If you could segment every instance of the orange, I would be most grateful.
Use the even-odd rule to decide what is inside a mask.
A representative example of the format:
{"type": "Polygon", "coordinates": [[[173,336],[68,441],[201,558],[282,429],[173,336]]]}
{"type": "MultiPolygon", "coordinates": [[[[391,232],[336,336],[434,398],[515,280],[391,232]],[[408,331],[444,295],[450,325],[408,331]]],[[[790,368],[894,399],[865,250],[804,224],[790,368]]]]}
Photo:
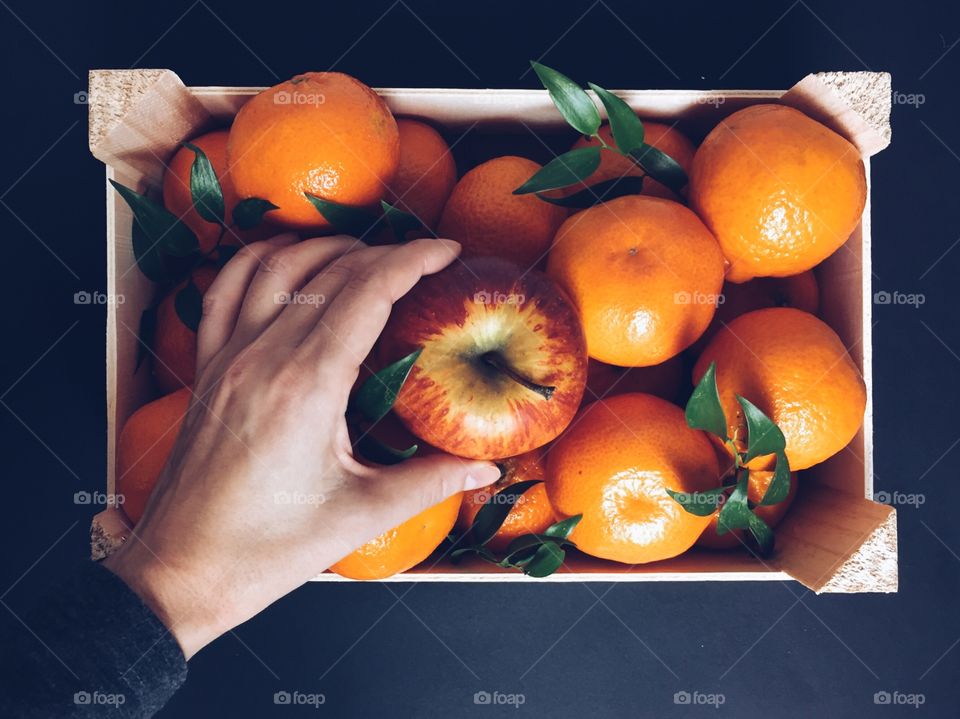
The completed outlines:
{"type": "Polygon", "coordinates": [[[771,307],[791,307],[815,314],[819,307],[819,287],[813,271],[807,271],[800,274],[781,278],[757,278],[741,284],[726,282],[722,289],[723,302],[718,304],[716,313],[709,327],[693,347],[694,351],[699,353],[717,330],[737,317],[753,310],[771,307]]]}
{"type": "MultiPolygon", "coordinates": [[[[187,279],[168,292],[158,305],[153,350],[153,372],[159,390],[163,393],[168,393],[193,383],[196,369],[197,334],[182,322],[175,308],[175,296],[187,283],[187,279]]],[[[191,275],[192,280],[202,294],[210,287],[217,273],[217,269],[211,264],[205,264],[194,269],[191,275]]]]}
{"type": "Polygon", "coordinates": [[[627,393],[642,393],[651,394],[669,401],[676,400],[682,382],[683,372],[682,362],[679,357],[675,357],[655,366],[626,368],[607,364],[594,360],[588,360],[587,388],[584,394],[584,403],[627,393]]]}
{"type": "Polygon", "coordinates": [[[632,195],[591,207],[570,217],[558,230],[549,258],[547,272],[566,289],[581,313],[590,358],[622,367],[655,365],[666,361],[691,345],[705,330],[712,319],[723,281],[723,258],[716,240],[695,214],[681,204],[660,198],[632,195]]]}
{"type": "MultiPolygon", "coordinates": [[[[692,142],[678,130],[671,126],[651,121],[644,121],[644,141],[668,155],[680,165],[689,175],[692,166],[695,148],[692,142]]],[[[590,186],[606,181],[626,176],[641,176],[645,172],[633,162],[614,151],[603,150],[601,154],[601,162],[599,168],[583,183],[566,190],[563,194],[569,194],[583,188],[584,184],[590,186]]],[[[676,194],[658,181],[649,178],[644,180],[642,194],[670,199],[677,199],[676,194]]],[[[582,135],[570,149],[576,149],[600,144],[598,140],[582,135]]],[[[612,132],[608,123],[604,123],[598,133],[608,145],[615,146],[612,132]]]]}
{"type": "Polygon", "coordinates": [[[398,119],[400,150],[398,169],[392,181],[388,184],[387,201],[405,211],[418,217],[427,229],[435,229],[442,210],[457,180],[457,168],[449,147],[440,134],[430,125],[412,119],[398,119]]]}
{"type": "Polygon", "coordinates": [[[515,195],[511,193],[541,169],[541,165],[531,160],[513,156],[493,158],[467,172],[454,187],[441,216],[438,233],[442,237],[457,240],[463,245],[463,256],[491,255],[513,260],[525,269],[536,265],[546,254],[557,229],[567,216],[567,210],[542,200],[533,195],[515,195]]]}
{"type": "Polygon", "coordinates": [[[124,498],[121,507],[131,522],[137,523],[140,519],[151,493],[172,449],[188,407],[191,395],[190,388],[184,388],[151,402],[138,409],[125,423],[118,439],[116,457],[116,492],[124,498]]]}
{"type": "MultiPolygon", "coordinates": [[[[744,314],[719,331],[708,344],[694,367],[693,380],[698,382],[711,362],[716,362],[717,387],[728,424],[728,433],[742,451],[748,439],[745,418],[735,396],[739,394],[754,404],[779,426],[786,440],[786,452],[792,471],[802,470],[819,463],[840,451],[853,439],[863,422],[866,394],[863,379],[839,337],[829,326],[809,313],[790,308],[768,308],[744,314]]],[[[750,466],[757,469],[771,469],[771,457],[757,457],[750,466]]]]}
{"type": "Polygon", "coordinates": [[[449,497],[367,543],[330,567],[330,571],[348,578],[366,580],[386,578],[409,569],[426,559],[453,529],[461,503],[462,492],[449,497]]]}
{"type": "Polygon", "coordinates": [[[726,279],[740,284],[754,277],[795,275],[816,266],[844,244],[858,224],[866,200],[865,168],[856,147],[838,134],[794,108],[763,103],[735,112],[713,129],[696,152],[690,177],[689,195],[692,206],[716,236],[730,265],[726,279]]]}
{"type": "MultiPolygon", "coordinates": [[[[496,552],[504,551],[513,539],[526,534],[538,534],[543,532],[557,520],[547,497],[545,485],[541,483],[533,486],[517,499],[500,528],[486,546],[496,552]]],[[[458,521],[458,528],[465,532],[470,528],[479,510],[497,492],[515,483],[530,480],[544,480],[543,451],[539,449],[518,456],[498,461],[504,475],[493,485],[464,493],[458,521]]]]}
{"type": "Polygon", "coordinates": [[[398,167],[400,147],[397,125],[385,103],[374,91],[353,77],[337,72],[309,72],[270,88],[255,96],[240,109],[230,131],[227,154],[236,191],[241,198],[257,197],[268,200],[280,208],[265,215],[270,221],[289,228],[330,229],[329,224],[303,194],[309,193],[333,202],[358,207],[374,207],[382,198],[398,167]]]}
{"type": "MultiPolygon", "coordinates": [[[[194,207],[190,187],[191,168],[197,155],[188,147],[181,147],[169,162],[164,173],[162,185],[163,203],[166,209],[178,217],[198,237],[201,253],[208,253],[216,246],[221,230],[219,225],[204,220],[194,207]]],[[[216,130],[193,139],[189,142],[200,148],[209,160],[220,182],[225,206],[225,219],[228,225],[232,225],[232,212],[239,199],[235,190],[226,155],[228,130],[216,130]]],[[[274,229],[264,223],[252,229],[243,231],[232,228],[224,233],[222,244],[233,245],[263,240],[276,233],[274,229]]]]}
{"type": "Polygon", "coordinates": [[[690,548],[710,523],[710,517],[700,517],[686,512],[665,490],[684,492],[704,491],[717,486],[719,473],[716,455],[706,434],[688,427],[682,410],[664,400],[645,394],[624,394],[587,405],[547,454],[547,493],[557,514],[566,517],[583,513],[583,518],[570,536],[580,550],[595,556],[635,565],[675,557],[690,548]]]}
{"type": "MultiPolygon", "coordinates": [[[[717,523],[718,513],[713,513],[710,524],[696,543],[697,546],[712,549],[728,549],[742,546],[747,540],[745,530],[733,530],[721,535],[717,535],[717,523]]],[[[794,472],[790,478],[790,489],[788,495],[783,501],[773,505],[757,505],[754,509],[754,514],[764,521],[771,528],[775,527],[783,518],[794,500],[797,490],[797,476],[794,472]]],[[[763,497],[773,477],[773,471],[750,471],[748,478],[748,498],[750,502],[759,503],[763,497]]]]}

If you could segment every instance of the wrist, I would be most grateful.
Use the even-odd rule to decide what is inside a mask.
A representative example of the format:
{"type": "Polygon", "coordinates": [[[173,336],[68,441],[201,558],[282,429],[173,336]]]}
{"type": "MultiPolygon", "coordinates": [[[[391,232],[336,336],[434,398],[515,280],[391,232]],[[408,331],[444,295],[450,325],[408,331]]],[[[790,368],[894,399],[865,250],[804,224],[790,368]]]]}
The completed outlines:
{"type": "Polygon", "coordinates": [[[147,606],[174,637],[188,660],[199,650],[228,629],[210,607],[223,607],[221,599],[203,597],[207,590],[188,573],[167,565],[147,551],[141,550],[136,536],[131,536],[122,548],[103,561],[103,566],[119,577],[147,606]]]}

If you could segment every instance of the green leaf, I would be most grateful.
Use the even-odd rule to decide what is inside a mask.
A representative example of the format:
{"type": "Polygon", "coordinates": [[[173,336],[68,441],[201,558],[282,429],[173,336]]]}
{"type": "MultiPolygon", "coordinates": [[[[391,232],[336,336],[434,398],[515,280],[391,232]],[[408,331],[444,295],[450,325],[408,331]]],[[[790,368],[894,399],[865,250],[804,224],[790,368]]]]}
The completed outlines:
{"type": "Polygon", "coordinates": [[[599,166],[601,148],[597,146],[590,146],[569,151],[553,159],[513,192],[514,196],[551,190],[566,187],[581,181],[593,174],[599,166]]]}
{"type": "Polygon", "coordinates": [[[190,187],[193,204],[199,215],[206,221],[223,225],[225,213],[223,193],[219,180],[213,167],[203,150],[194,144],[187,142],[182,145],[194,152],[195,157],[191,167],[190,180],[190,187]]]}
{"type": "Polygon", "coordinates": [[[456,563],[468,554],[476,554],[485,560],[495,564],[500,564],[495,555],[485,548],[477,546],[468,546],[455,549],[450,552],[449,556],[456,563]]]}
{"type": "Polygon", "coordinates": [[[581,520],[584,515],[578,514],[553,524],[544,531],[544,535],[560,539],[567,539],[573,530],[581,520]]]}
{"type": "Polygon", "coordinates": [[[132,235],[133,250],[140,270],[150,279],[156,282],[163,282],[169,279],[163,255],[185,257],[199,250],[199,244],[193,232],[157,202],[110,179],[111,183],[131,209],[134,216],[132,235]]]}
{"type": "Polygon", "coordinates": [[[742,461],[746,464],[755,458],[783,451],[785,447],[785,439],[779,428],[758,408],[740,395],[736,395],[736,399],[743,409],[747,425],[748,435],[748,449],[742,461]]]}
{"type": "Polygon", "coordinates": [[[717,534],[721,536],[729,531],[737,529],[746,529],[750,525],[753,514],[749,507],[747,495],[748,489],[748,472],[743,472],[738,480],[737,485],[724,503],[718,516],[717,527],[717,534]]]}
{"type": "Polygon", "coordinates": [[[147,354],[153,350],[157,321],[157,306],[146,308],[141,314],[138,332],[139,339],[134,374],[138,371],[147,354]]]}
{"type": "Polygon", "coordinates": [[[554,544],[560,547],[576,547],[573,543],[567,540],[536,534],[528,534],[515,538],[506,548],[503,559],[498,562],[499,566],[506,568],[521,568],[532,560],[537,551],[545,544],[554,544]]]}
{"type": "Polygon", "coordinates": [[[759,556],[763,557],[767,557],[771,555],[775,544],[773,531],[763,520],[751,512],[748,527],[750,531],[757,543],[759,556]]]}
{"type": "Polygon", "coordinates": [[[723,497],[728,487],[720,487],[706,491],[689,493],[678,492],[665,488],[666,492],[688,513],[698,516],[708,516],[714,513],[723,502],[723,497]]]}
{"type": "Polygon", "coordinates": [[[391,410],[402,387],[423,349],[419,348],[405,357],[389,365],[366,380],[356,394],[352,403],[353,407],[364,415],[370,422],[377,422],[391,410]]]}
{"type": "Polygon", "coordinates": [[[544,543],[537,551],[529,562],[524,568],[524,573],[530,576],[540,578],[548,576],[552,574],[562,566],[565,556],[565,551],[555,543],[544,543]]]}
{"type": "Polygon", "coordinates": [[[551,99],[567,123],[583,135],[591,136],[595,134],[599,128],[601,120],[599,112],[590,96],[578,85],[568,77],[551,68],[531,60],[531,65],[543,85],[548,91],[551,99]]]}
{"type": "Polygon", "coordinates": [[[538,199],[563,207],[583,209],[626,195],[640,194],[643,188],[644,177],[640,176],[627,175],[622,177],[605,180],[585,188],[565,197],[551,197],[541,194],[537,194],[538,199]]]}
{"type": "Polygon", "coordinates": [[[375,215],[364,209],[334,202],[317,197],[309,193],[304,193],[307,198],[321,214],[333,227],[338,232],[360,238],[364,236],[372,230],[379,220],[375,215]]]}
{"type": "Polygon", "coordinates": [[[536,484],[541,483],[543,480],[527,480],[512,484],[489,497],[487,501],[479,510],[470,529],[474,545],[482,546],[489,542],[500,528],[519,497],[536,484]]]}
{"type": "Polygon", "coordinates": [[[642,146],[630,152],[629,156],[648,174],[654,179],[671,189],[678,196],[688,181],[686,173],[680,165],[670,156],[649,144],[643,144],[642,146]]]}
{"type": "Polygon", "coordinates": [[[183,324],[196,333],[202,317],[202,295],[191,277],[185,286],[178,291],[174,299],[174,305],[177,315],[183,324]]]}
{"type": "Polygon", "coordinates": [[[368,433],[359,438],[354,446],[359,455],[368,460],[377,464],[389,466],[397,464],[413,456],[418,450],[419,445],[415,444],[404,450],[397,449],[382,442],[368,433]]]}
{"type": "Polygon", "coordinates": [[[641,121],[633,110],[618,96],[592,83],[588,83],[590,87],[599,97],[607,113],[611,130],[617,147],[623,154],[628,154],[632,151],[641,147],[644,143],[644,128],[641,121]]]}
{"type": "Polygon", "coordinates": [[[777,455],[775,471],[770,483],[767,488],[759,505],[771,505],[779,503],[785,500],[789,494],[790,490],[790,469],[788,459],[783,451],[779,451],[777,455]]]}
{"type": "Polygon", "coordinates": [[[218,269],[222,269],[236,254],[240,248],[232,245],[220,245],[217,250],[216,262],[218,269]]]}
{"type": "Polygon", "coordinates": [[[232,220],[234,225],[240,230],[246,230],[251,229],[259,225],[266,213],[272,210],[279,209],[278,206],[262,198],[251,197],[239,201],[235,206],[232,212],[232,220]]]}
{"type": "Polygon", "coordinates": [[[412,214],[399,209],[395,206],[382,200],[381,205],[383,212],[383,218],[393,232],[399,242],[404,242],[408,232],[424,228],[424,225],[418,217],[412,214]]]}
{"type": "Polygon", "coordinates": [[[716,378],[716,362],[712,362],[698,383],[686,405],[685,413],[688,426],[695,429],[705,430],[717,436],[726,443],[728,438],[727,431],[727,421],[720,401],[716,378]]]}

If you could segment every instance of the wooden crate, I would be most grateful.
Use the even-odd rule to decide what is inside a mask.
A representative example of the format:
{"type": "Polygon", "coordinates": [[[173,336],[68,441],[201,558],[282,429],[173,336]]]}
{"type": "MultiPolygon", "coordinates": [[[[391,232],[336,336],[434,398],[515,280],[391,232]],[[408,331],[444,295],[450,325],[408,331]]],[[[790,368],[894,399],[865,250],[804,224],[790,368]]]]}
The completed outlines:
{"type": "MultiPolygon", "coordinates": [[[[824,319],[837,331],[866,380],[868,400],[863,428],[844,451],[803,474],[801,490],[788,516],[777,529],[777,550],[771,559],[761,562],[741,552],[692,551],[674,559],[634,567],[580,555],[571,556],[563,569],[547,579],[532,580],[518,572],[505,572],[481,561],[454,566],[445,561],[430,560],[393,581],[661,581],[772,580],[795,579],[817,592],[891,592],[897,588],[896,514],[891,507],[871,501],[873,489],[870,226],[870,157],[890,143],[890,75],[883,73],[812,73],[788,91],[617,91],[642,117],[680,120],[689,132],[702,135],[723,117],[750,104],[775,101],[794,106],[838,131],[860,148],[866,166],[868,194],[863,220],[845,245],[817,269],[824,319]]],[[[187,87],[169,70],[93,70],[89,77],[90,151],[106,164],[106,177],[141,191],[159,185],[164,165],[181,142],[208,128],[226,125],[242,104],[262,88],[187,87]]],[[[108,492],[113,492],[116,439],[119,429],[132,412],[154,396],[147,366],[135,372],[139,314],[154,299],[155,287],[137,269],[131,246],[131,213],[108,183],[106,187],[108,293],[125,296],[125,302],[108,305],[107,334],[108,492]]],[[[378,90],[395,114],[422,117],[450,133],[476,126],[489,141],[524,130],[519,118],[534,132],[560,132],[563,123],[544,90],[395,89],[378,90]]],[[[108,510],[95,518],[93,532],[94,557],[104,556],[129,531],[119,511],[108,510]]],[[[325,573],[318,580],[342,581],[337,575],[325,573]]]]}

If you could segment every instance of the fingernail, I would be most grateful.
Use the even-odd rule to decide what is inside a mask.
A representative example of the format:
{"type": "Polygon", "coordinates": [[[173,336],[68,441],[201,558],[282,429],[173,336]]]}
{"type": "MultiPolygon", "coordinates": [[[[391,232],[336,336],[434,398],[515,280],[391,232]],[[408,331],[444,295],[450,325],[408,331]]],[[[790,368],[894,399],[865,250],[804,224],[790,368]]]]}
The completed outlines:
{"type": "Polygon", "coordinates": [[[468,473],[464,483],[465,489],[470,490],[487,486],[497,481],[501,476],[501,471],[495,464],[488,462],[483,462],[474,465],[468,473]]]}
{"type": "Polygon", "coordinates": [[[443,238],[430,241],[435,242],[439,242],[443,244],[452,254],[457,255],[461,252],[461,244],[457,241],[450,239],[441,239],[443,238]]]}

